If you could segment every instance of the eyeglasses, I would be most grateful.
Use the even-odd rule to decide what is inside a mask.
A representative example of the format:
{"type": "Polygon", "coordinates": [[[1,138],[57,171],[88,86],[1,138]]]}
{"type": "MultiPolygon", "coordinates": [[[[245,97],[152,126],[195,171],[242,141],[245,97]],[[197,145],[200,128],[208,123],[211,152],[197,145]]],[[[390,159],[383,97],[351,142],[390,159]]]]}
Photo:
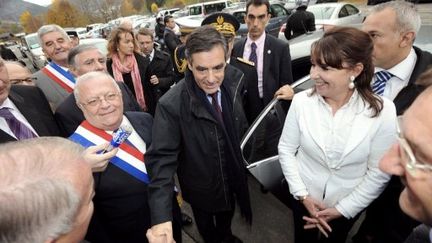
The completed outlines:
{"type": "Polygon", "coordinates": [[[432,165],[426,164],[419,161],[416,158],[411,147],[408,142],[404,137],[401,129],[401,125],[402,117],[400,116],[399,115],[397,124],[398,140],[401,150],[401,156],[404,161],[406,161],[406,166],[405,164],[406,169],[411,176],[415,178],[422,178],[426,176],[428,174],[425,172],[432,172],[432,165]]]}
{"type": "Polygon", "coordinates": [[[36,80],[38,79],[35,77],[27,77],[29,78],[19,79],[10,79],[10,83],[12,84],[16,84],[31,83],[35,81],[36,80]]]}
{"type": "Polygon", "coordinates": [[[83,103],[82,104],[82,105],[94,108],[99,107],[102,103],[103,100],[111,104],[111,102],[115,101],[119,98],[120,94],[119,93],[115,93],[111,92],[104,95],[105,96],[94,97],[88,100],[87,102],[83,103]]]}

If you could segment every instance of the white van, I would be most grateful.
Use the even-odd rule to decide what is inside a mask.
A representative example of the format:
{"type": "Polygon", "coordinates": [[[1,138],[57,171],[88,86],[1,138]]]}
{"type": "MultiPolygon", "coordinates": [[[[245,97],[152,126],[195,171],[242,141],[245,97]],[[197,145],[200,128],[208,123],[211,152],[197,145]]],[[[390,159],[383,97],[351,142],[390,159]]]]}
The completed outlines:
{"type": "Polygon", "coordinates": [[[228,7],[230,7],[234,4],[229,0],[219,0],[217,1],[205,2],[196,4],[188,5],[187,8],[190,16],[191,15],[200,15],[204,16],[215,12],[219,12],[228,7]]]}

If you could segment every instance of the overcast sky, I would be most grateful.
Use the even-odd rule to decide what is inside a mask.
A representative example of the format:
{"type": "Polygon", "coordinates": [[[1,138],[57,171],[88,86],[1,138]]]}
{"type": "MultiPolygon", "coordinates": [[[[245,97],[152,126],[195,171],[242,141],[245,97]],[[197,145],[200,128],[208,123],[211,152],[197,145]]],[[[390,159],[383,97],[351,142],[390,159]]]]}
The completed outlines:
{"type": "Polygon", "coordinates": [[[45,6],[49,5],[51,4],[51,0],[25,0],[23,1],[29,2],[40,5],[45,6]]]}

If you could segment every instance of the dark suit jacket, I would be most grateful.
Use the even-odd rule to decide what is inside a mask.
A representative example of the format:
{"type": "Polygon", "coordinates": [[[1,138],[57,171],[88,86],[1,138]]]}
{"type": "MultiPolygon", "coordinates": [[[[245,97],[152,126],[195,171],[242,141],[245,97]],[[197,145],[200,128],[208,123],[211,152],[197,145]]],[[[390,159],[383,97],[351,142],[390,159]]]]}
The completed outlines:
{"type": "MultiPolygon", "coordinates": [[[[147,200],[147,185],[134,177],[128,174],[111,163],[109,163],[105,171],[93,174],[95,182],[94,212],[87,234],[86,239],[91,242],[116,243],[122,242],[135,243],[140,243],[147,242],[145,234],[146,230],[150,227],[150,221],[149,208],[147,200]]],[[[149,114],[142,112],[126,112],[125,115],[131,123],[134,129],[146,144],[147,150],[151,143],[152,127],[153,119],[149,114]]]]}
{"type": "Polygon", "coordinates": [[[397,115],[402,115],[405,110],[412,104],[415,99],[425,88],[414,84],[415,82],[422,73],[432,65],[432,54],[428,52],[422,50],[416,47],[414,47],[415,52],[417,56],[417,61],[415,65],[414,69],[410,77],[408,85],[400,91],[393,101],[394,101],[397,111],[397,115]]]}
{"type": "MultiPolygon", "coordinates": [[[[69,137],[84,120],[84,116],[82,112],[77,105],[74,94],[72,92],[59,106],[55,112],[55,118],[60,128],[61,134],[65,137],[69,137]]],[[[121,90],[124,108],[124,112],[129,111],[142,111],[139,106],[134,96],[126,85],[122,82],[117,82],[121,90]]]]}
{"type": "Polygon", "coordinates": [[[149,65],[147,71],[146,80],[150,80],[151,75],[156,75],[159,80],[159,84],[156,85],[150,84],[151,90],[151,95],[154,96],[150,99],[153,103],[147,104],[148,108],[148,112],[153,115],[154,115],[156,104],[159,99],[165,92],[169,90],[170,86],[174,83],[174,74],[173,65],[169,54],[155,49],[154,55],[152,60],[149,65]]]}
{"type": "Polygon", "coordinates": [[[313,13],[305,10],[306,9],[298,9],[298,10],[288,17],[284,34],[287,40],[289,40],[303,34],[307,32],[313,31],[316,29],[315,24],[315,18],[313,13]]]}
{"type": "MultiPolygon", "coordinates": [[[[290,84],[293,82],[289,46],[287,42],[284,42],[268,34],[266,34],[263,57],[263,93],[262,104],[259,110],[260,110],[272,100],[276,91],[282,86],[286,84],[290,84]]],[[[232,58],[243,57],[244,47],[246,42],[246,38],[243,38],[235,43],[232,53],[232,58]]],[[[255,100],[254,102],[258,104],[261,100],[258,95],[258,90],[252,92],[248,90],[248,100],[255,100]]],[[[252,90],[252,87],[248,88],[252,90]]]]}
{"type": "Polygon", "coordinates": [[[244,76],[244,90],[242,91],[243,105],[245,112],[249,125],[253,124],[252,123],[259,114],[262,108],[262,102],[256,103],[257,100],[253,97],[258,97],[258,80],[256,67],[252,65],[242,61],[236,58],[230,58],[230,64],[238,69],[243,72],[244,76]]]}
{"type": "Polygon", "coordinates": [[[167,28],[165,28],[164,36],[164,40],[165,44],[166,45],[170,55],[173,56],[174,51],[175,49],[181,42],[180,40],[171,29],[167,28]]]}
{"type": "MultiPolygon", "coordinates": [[[[59,136],[60,132],[57,124],[52,113],[50,106],[44,94],[39,88],[31,86],[17,85],[12,85],[9,95],[10,100],[12,101],[21,113],[38,134],[40,136],[59,136]]],[[[12,141],[16,141],[16,139],[8,134],[2,130],[0,130],[0,143],[12,141]]]]}

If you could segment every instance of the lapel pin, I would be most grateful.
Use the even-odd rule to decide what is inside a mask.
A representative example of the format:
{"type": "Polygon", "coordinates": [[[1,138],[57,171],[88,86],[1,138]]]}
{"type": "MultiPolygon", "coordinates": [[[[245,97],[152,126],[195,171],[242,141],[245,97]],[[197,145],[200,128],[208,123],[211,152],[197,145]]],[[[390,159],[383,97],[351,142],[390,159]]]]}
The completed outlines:
{"type": "Polygon", "coordinates": [[[270,54],[271,54],[271,50],[268,50],[267,53],[270,54]]]}

